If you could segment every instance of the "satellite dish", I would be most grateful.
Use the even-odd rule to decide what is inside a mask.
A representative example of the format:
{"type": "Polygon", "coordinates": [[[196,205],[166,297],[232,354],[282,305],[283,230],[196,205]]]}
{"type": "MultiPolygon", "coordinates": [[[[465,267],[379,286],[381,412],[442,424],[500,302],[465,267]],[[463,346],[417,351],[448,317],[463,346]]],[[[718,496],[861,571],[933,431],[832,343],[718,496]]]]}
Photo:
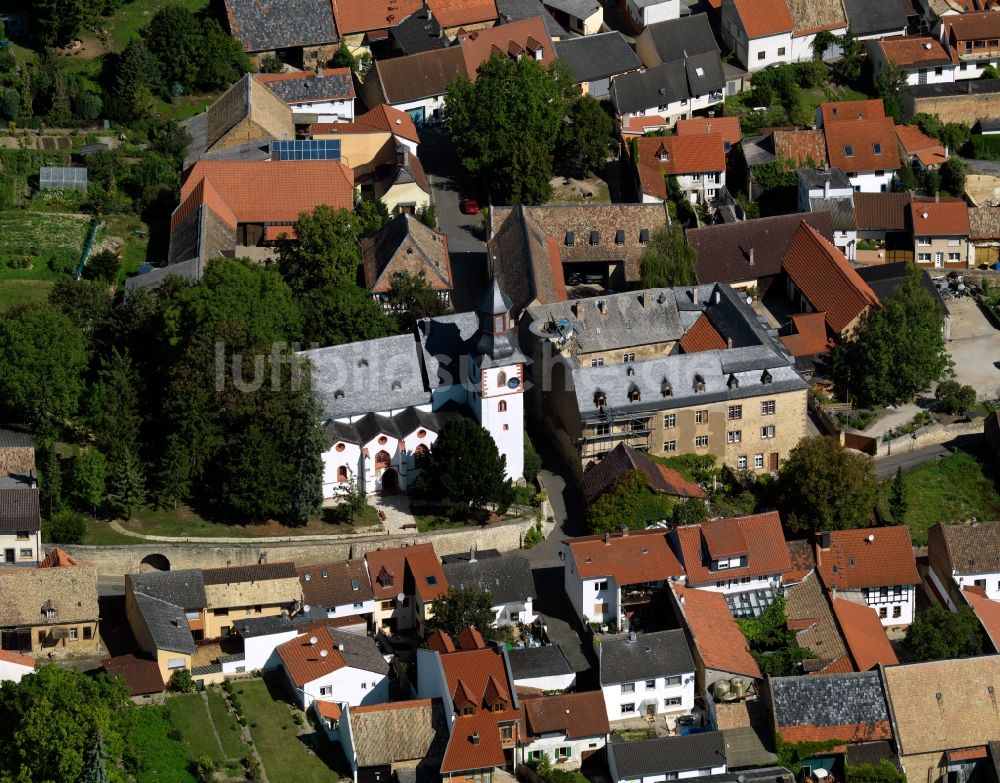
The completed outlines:
{"type": "Polygon", "coordinates": [[[312,607],[308,604],[304,604],[306,605],[303,605],[303,612],[305,613],[309,613],[312,607]]]}
{"type": "Polygon", "coordinates": [[[311,645],[315,645],[319,642],[316,636],[311,636],[309,639],[309,644],[311,645]]]}
{"type": "Polygon", "coordinates": [[[748,305],[752,305],[753,299],[752,297],[748,295],[746,298],[746,302],[748,305]]]}
{"type": "Polygon", "coordinates": [[[319,652],[321,658],[325,658],[329,655],[328,651],[324,649],[319,652]]]}
{"type": "Polygon", "coordinates": [[[396,600],[402,604],[405,600],[405,594],[401,592],[397,595],[396,600]]]}

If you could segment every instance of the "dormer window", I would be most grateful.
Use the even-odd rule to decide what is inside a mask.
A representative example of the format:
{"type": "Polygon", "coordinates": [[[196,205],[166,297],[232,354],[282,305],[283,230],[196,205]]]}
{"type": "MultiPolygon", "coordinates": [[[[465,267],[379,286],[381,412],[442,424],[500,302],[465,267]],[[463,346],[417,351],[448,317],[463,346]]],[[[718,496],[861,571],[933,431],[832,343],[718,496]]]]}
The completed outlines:
{"type": "Polygon", "coordinates": [[[461,710],[461,715],[466,716],[472,716],[475,712],[475,707],[472,705],[465,705],[461,710]]]}
{"type": "Polygon", "coordinates": [[[727,385],[730,390],[738,389],[739,385],[739,381],[734,374],[731,374],[727,382],[727,385]]]}
{"type": "Polygon", "coordinates": [[[661,382],[661,394],[664,398],[672,396],[672,387],[670,383],[665,379],[661,382]]]}
{"type": "Polygon", "coordinates": [[[705,389],[705,382],[703,376],[699,375],[696,375],[694,381],[693,388],[695,392],[703,392],[705,389]]]}
{"type": "Polygon", "coordinates": [[[633,384],[629,389],[628,394],[628,400],[631,402],[635,402],[640,401],[641,397],[641,393],[638,387],[633,384]]]}
{"type": "Polygon", "coordinates": [[[368,360],[363,358],[358,361],[358,367],[361,368],[366,368],[369,366],[369,362],[367,361],[368,360]]]}
{"type": "Polygon", "coordinates": [[[398,380],[394,380],[391,385],[391,389],[394,391],[399,391],[402,387],[402,383],[398,380]]]}
{"type": "Polygon", "coordinates": [[[335,400],[340,400],[344,399],[345,394],[343,390],[341,389],[337,389],[334,394],[335,400]]]}
{"type": "Polygon", "coordinates": [[[356,577],[351,580],[351,587],[353,591],[355,591],[359,590],[359,581],[356,577]]]}
{"type": "Polygon", "coordinates": [[[669,153],[663,148],[661,148],[658,155],[660,162],[669,162],[669,153]]]}
{"type": "Polygon", "coordinates": [[[760,380],[761,384],[766,385],[772,383],[772,375],[766,368],[763,372],[760,380]]]}
{"type": "Polygon", "coordinates": [[[494,331],[498,334],[502,333],[505,329],[505,316],[502,314],[494,316],[494,331]]]}
{"type": "Polygon", "coordinates": [[[631,377],[635,375],[635,371],[634,367],[630,366],[627,369],[627,376],[631,377]]]}
{"type": "Polygon", "coordinates": [[[606,404],[606,394],[600,391],[596,391],[594,397],[594,401],[595,405],[599,408],[603,408],[606,404]]]}
{"type": "Polygon", "coordinates": [[[492,706],[493,712],[503,712],[506,708],[506,703],[502,700],[497,700],[492,706]]]}
{"type": "Polygon", "coordinates": [[[311,580],[311,574],[307,573],[306,573],[303,575],[304,581],[308,581],[307,582],[311,580]]]}

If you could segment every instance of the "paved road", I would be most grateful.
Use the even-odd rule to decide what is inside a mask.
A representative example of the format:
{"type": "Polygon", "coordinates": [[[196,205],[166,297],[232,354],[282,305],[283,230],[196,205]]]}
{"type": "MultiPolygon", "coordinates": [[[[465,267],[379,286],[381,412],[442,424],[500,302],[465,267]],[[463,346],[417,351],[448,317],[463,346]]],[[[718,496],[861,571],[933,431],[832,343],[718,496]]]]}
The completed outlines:
{"type": "Polygon", "coordinates": [[[899,467],[905,471],[918,465],[949,455],[951,451],[942,445],[932,445],[920,449],[893,454],[875,461],[875,470],[877,479],[885,479],[893,477],[899,467]]]}

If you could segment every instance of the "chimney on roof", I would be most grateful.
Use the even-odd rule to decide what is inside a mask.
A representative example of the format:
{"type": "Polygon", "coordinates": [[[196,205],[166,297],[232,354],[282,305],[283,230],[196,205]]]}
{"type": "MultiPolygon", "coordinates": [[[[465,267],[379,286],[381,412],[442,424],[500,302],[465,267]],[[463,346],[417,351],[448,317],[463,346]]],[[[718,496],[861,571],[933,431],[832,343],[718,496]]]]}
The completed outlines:
{"type": "Polygon", "coordinates": [[[733,339],[731,336],[727,337],[727,348],[732,349],[733,347],[733,339]]]}
{"type": "Polygon", "coordinates": [[[610,532],[606,532],[605,537],[605,545],[610,545],[611,541],[611,534],[610,532]]]}
{"type": "Polygon", "coordinates": [[[829,198],[830,194],[830,182],[828,176],[824,178],[824,198],[829,198]]]}
{"type": "Polygon", "coordinates": [[[944,149],[944,157],[947,159],[949,156],[949,146],[945,144],[944,149]]]}
{"type": "Polygon", "coordinates": [[[694,304],[699,304],[699,292],[697,287],[693,287],[691,290],[691,299],[694,304]]]}
{"type": "Polygon", "coordinates": [[[749,250],[749,267],[753,267],[755,263],[754,250],[752,244],[749,250]]]}
{"type": "Polygon", "coordinates": [[[470,737],[471,744],[475,746],[479,745],[480,738],[478,732],[474,731],[470,737]]]}
{"type": "Polygon", "coordinates": [[[629,529],[626,525],[621,528],[621,535],[623,538],[628,536],[629,529]]]}
{"type": "Polygon", "coordinates": [[[712,124],[713,123],[709,122],[707,124],[707,133],[710,134],[711,134],[712,130],[712,124]]]}
{"type": "Polygon", "coordinates": [[[607,303],[605,299],[598,300],[598,307],[599,311],[603,314],[607,314],[607,303]]]}
{"type": "Polygon", "coordinates": [[[585,321],[585,307],[582,302],[578,302],[573,305],[573,309],[575,317],[580,321],[585,321]]]}
{"type": "Polygon", "coordinates": [[[649,309],[650,301],[650,295],[648,291],[643,291],[639,297],[639,301],[643,309],[645,310],[649,309]]]}
{"type": "Polygon", "coordinates": [[[473,563],[477,562],[475,545],[470,548],[470,554],[469,563],[473,563]]]}

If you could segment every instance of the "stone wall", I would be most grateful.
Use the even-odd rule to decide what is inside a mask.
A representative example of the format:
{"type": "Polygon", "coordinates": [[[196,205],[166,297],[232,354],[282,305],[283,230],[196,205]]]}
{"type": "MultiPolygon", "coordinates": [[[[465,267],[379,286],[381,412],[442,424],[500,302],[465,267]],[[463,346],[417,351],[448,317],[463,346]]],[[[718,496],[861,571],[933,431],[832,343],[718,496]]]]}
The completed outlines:
{"type": "MultiPolygon", "coordinates": [[[[357,557],[381,547],[386,548],[432,542],[438,556],[468,552],[471,548],[507,551],[519,549],[527,532],[536,522],[532,516],[486,526],[474,526],[407,536],[359,537],[333,541],[313,541],[298,543],[269,543],[265,538],[223,545],[205,544],[156,543],[116,546],[66,546],[60,547],[77,560],[94,565],[99,575],[117,576],[152,569],[143,559],[152,557],[154,561],[165,557],[171,570],[253,564],[265,559],[270,562],[293,561],[299,566],[311,565],[357,557]]],[[[543,532],[547,535],[553,527],[543,506],[543,532]]]]}
{"type": "Polygon", "coordinates": [[[904,99],[904,114],[909,117],[916,113],[927,113],[937,115],[942,123],[952,122],[969,123],[970,118],[1000,116],[1000,92],[981,94],[973,93],[956,93],[918,97],[909,96],[904,99]]]}
{"type": "Polygon", "coordinates": [[[876,457],[887,456],[891,454],[900,454],[920,449],[932,445],[945,443],[963,435],[983,434],[984,430],[985,419],[979,418],[973,421],[957,423],[948,425],[936,424],[925,427],[910,435],[904,435],[888,441],[878,440],[876,457]]]}

